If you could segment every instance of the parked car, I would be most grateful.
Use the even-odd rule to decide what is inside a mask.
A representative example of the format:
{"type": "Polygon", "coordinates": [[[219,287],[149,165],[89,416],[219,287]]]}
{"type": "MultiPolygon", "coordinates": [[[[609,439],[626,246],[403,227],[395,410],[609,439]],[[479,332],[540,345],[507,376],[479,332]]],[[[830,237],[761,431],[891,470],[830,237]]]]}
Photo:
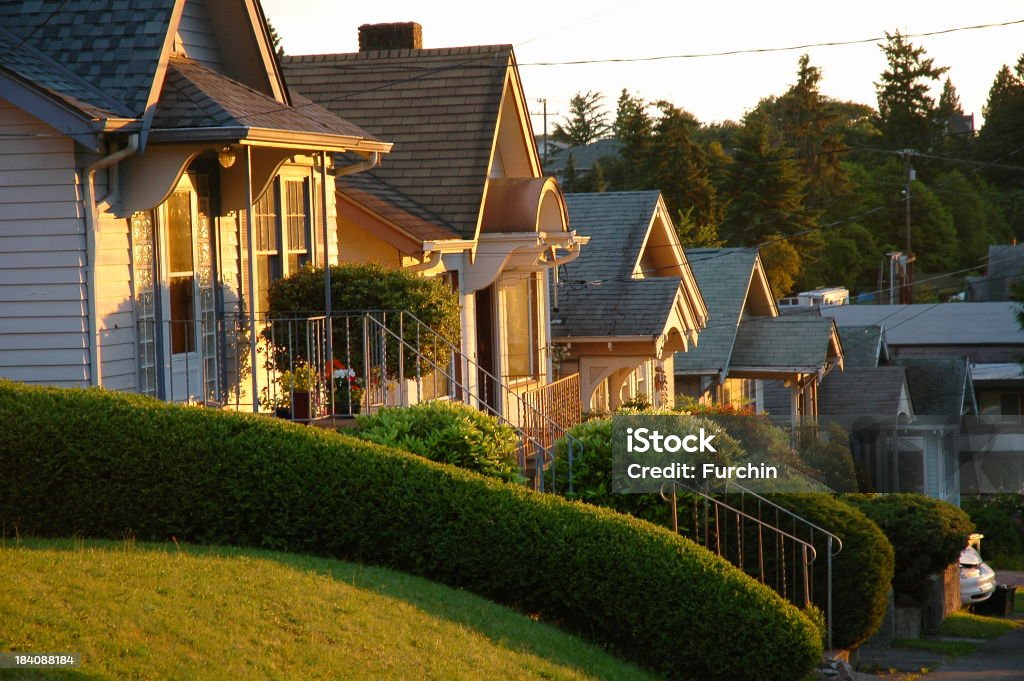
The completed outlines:
{"type": "Polygon", "coordinates": [[[962,605],[968,605],[983,602],[992,596],[996,588],[996,576],[994,570],[983,561],[980,552],[980,541],[983,535],[973,534],[969,538],[968,545],[961,551],[959,560],[960,568],[960,591],[962,605]]]}

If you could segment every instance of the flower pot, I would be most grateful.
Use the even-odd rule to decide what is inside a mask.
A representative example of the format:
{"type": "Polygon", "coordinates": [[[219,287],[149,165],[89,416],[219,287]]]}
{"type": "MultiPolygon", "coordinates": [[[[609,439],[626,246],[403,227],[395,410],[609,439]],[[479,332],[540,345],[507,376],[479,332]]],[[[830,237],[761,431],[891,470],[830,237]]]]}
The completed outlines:
{"type": "Polygon", "coordinates": [[[293,420],[297,422],[306,423],[310,422],[310,393],[303,391],[294,391],[292,398],[292,412],[293,420]]]}

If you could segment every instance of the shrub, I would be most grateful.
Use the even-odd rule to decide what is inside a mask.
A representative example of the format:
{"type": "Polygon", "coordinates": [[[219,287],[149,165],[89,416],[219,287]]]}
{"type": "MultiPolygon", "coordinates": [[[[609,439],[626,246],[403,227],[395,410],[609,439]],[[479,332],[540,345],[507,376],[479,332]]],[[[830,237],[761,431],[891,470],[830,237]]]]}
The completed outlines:
{"type": "Polygon", "coordinates": [[[406,408],[384,408],[371,415],[357,416],[358,428],[353,434],[362,439],[408,451],[433,460],[509,481],[521,481],[516,452],[518,441],[515,431],[492,416],[463,403],[433,401],[406,408]]]}
{"type": "Polygon", "coordinates": [[[961,499],[962,507],[976,527],[976,531],[984,535],[982,542],[982,555],[988,558],[1006,558],[1019,556],[1024,551],[1022,538],[1024,531],[1022,520],[1024,502],[1019,494],[988,494],[984,495],[964,495],[961,499]]]}
{"type": "Polygon", "coordinates": [[[965,545],[972,528],[971,519],[960,509],[948,503],[918,494],[886,494],[882,495],[847,495],[842,499],[856,506],[880,527],[894,548],[895,562],[893,589],[896,597],[914,604],[922,604],[928,598],[928,576],[945,570],[949,564],[957,561],[960,551],[965,545]]]}
{"type": "MultiPolygon", "coordinates": [[[[773,501],[840,537],[845,548],[833,561],[833,644],[839,647],[855,647],[871,636],[882,622],[893,572],[893,549],[880,529],[860,511],[827,494],[770,494],[773,501]]],[[[570,431],[582,445],[582,452],[575,457],[573,466],[574,498],[646,519],[666,527],[672,527],[671,507],[656,494],[618,494],[612,492],[612,419],[595,419],[582,424],[570,431]]],[[[781,459],[789,448],[779,443],[775,427],[761,419],[747,419],[732,415],[729,419],[720,419],[720,425],[728,429],[715,443],[729,443],[721,452],[726,458],[742,456],[743,451],[772,451],[781,459]]],[[[823,536],[816,532],[813,539],[819,558],[814,564],[814,604],[823,611],[827,605],[827,546],[823,536]]],[[[557,443],[556,492],[568,496],[565,441],[557,443]]],[[[703,426],[718,429],[712,416],[681,416],[695,420],[690,430],[703,426]]],[[[730,495],[723,500],[738,508],[742,502],[737,495],[730,495]]],[[[680,531],[686,531],[686,511],[680,510],[680,531]]],[[[807,541],[813,538],[796,525],[798,536],[807,541]]],[[[682,499],[693,501],[693,495],[683,493],[682,499]]],[[[747,530],[756,532],[756,526],[750,524],[747,530]]],[[[794,531],[787,522],[783,529],[794,531]]],[[[751,545],[758,545],[755,535],[751,545]]]]}
{"type": "MultiPolygon", "coordinates": [[[[580,445],[574,452],[571,472],[573,492],[569,493],[569,453],[566,438],[556,442],[554,490],[557,494],[632,515],[666,527],[673,527],[670,505],[655,493],[633,494],[613,493],[612,488],[612,420],[609,416],[589,420],[575,426],[568,432],[580,445]]],[[[736,442],[724,434],[720,434],[716,443],[721,451],[720,456],[726,459],[737,455],[739,451],[736,442]]],[[[718,432],[719,428],[705,419],[680,414],[679,419],[693,421],[688,428],[694,432],[702,426],[718,432]]]]}
{"type": "Polygon", "coordinates": [[[768,681],[800,679],[814,667],[822,652],[817,630],[798,610],[712,554],[667,531],[628,516],[542,494],[351,437],[255,416],[162,404],[146,398],[98,391],[31,388],[0,380],[0,412],[6,425],[0,432],[0,516],[5,526],[32,535],[121,537],[129,527],[141,539],[176,538],[203,543],[225,543],[339,557],[386,565],[460,587],[555,621],[657,671],[676,678],[733,679],[755,675],[768,681]]]}
{"type": "MultiPolygon", "coordinates": [[[[379,264],[338,264],[331,268],[332,309],[333,313],[401,310],[410,312],[450,343],[458,345],[460,334],[460,315],[457,295],[443,278],[429,278],[404,270],[389,269],[379,264]]],[[[271,318],[289,320],[324,314],[325,294],[324,269],[304,267],[288,277],[275,281],[269,290],[269,314],[271,318]]],[[[270,326],[263,334],[265,341],[281,343],[281,339],[287,339],[294,359],[306,361],[306,325],[280,321],[270,326]]],[[[406,324],[402,330],[409,344],[418,344],[425,355],[439,366],[447,366],[450,352],[445,345],[416,332],[412,324],[406,324]]],[[[346,357],[342,350],[348,341],[362,343],[361,330],[347,329],[344,323],[336,321],[333,327],[333,343],[336,357],[350,361],[359,375],[363,373],[361,350],[346,357]]],[[[396,347],[387,356],[389,374],[396,374],[397,342],[388,337],[388,343],[396,347]]],[[[288,353],[278,348],[276,369],[288,368],[288,353]]],[[[397,335],[400,331],[397,319],[384,320],[388,328],[397,335]]],[[[407,348],[406,366],[412,367],[416,361],[407,348]]],[[[427,365],[422,371],[429,371],[433,368],[427,365]]]]}
{"type": "MultiPolygon", "coordinates": [[[[888,593],[894,570],[894,555],[893,548],[879,527],[858,509],[830,495],[822,494],[782,494],[770,496],[773,501],[839,537],[844,548],[833,560],[833,645],[838,648],[855,648],[872,636],[878,629],[885,614],[888,593]]],[[[827,540],[819,531],[813,534],[813,543],[817,551],[817,558],[814,563],[814,603],[824,611],[827,605],[827,540]]],[[[792,527],[802,539],[811,539],[811,534],[797,524],[792,527]]]]}

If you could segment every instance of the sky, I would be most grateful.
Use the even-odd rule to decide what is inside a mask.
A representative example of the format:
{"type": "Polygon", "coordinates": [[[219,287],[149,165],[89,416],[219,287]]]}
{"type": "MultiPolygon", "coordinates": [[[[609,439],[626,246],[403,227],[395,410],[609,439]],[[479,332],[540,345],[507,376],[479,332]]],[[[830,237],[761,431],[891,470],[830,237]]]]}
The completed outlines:
{"type": "MultiPolygon", "coordinates": [[[[908,35],[972,26],[1024,20],[1024,4],[1017,0],[861,0],[857,2],[718,0],[714,2],[593,0],[586,2],[524,0],[502,3],[408,0],[262,0],[265,13],[282,38],[284,48],[289,55],[358,51],[357,29],[360,24],[408,21],[421,23],[425,48],[504,43],[513,43],[526,95],[534,113],[541,113],[546,98],[549,128],[564,117],[573,94],[592,90],[603,93],[611,118],[617,97],[623,88],[648,101],[666,99],[695,115],[703,123],[739,119],[764,97],[782,94],[795,80],[798,56],[806,52],[823,73],[821,89],[827,96],[876,106],[875,85],[887,65],[876,39],[863,44],[724,56],[598,64],[541,66],[538,62],[620,59],[785,47],[878,38],[897,30],[908,35]]],[[[991,83],[1002,64],[1014,65],[1024,49],[1024,22],[1011,25],[912,38],[940,66],[947,66],[966,113],[974,113],[978,126],[991,83]]],[[[534,132],[543,133],[542,116],[533,117],[534,132]]]]}

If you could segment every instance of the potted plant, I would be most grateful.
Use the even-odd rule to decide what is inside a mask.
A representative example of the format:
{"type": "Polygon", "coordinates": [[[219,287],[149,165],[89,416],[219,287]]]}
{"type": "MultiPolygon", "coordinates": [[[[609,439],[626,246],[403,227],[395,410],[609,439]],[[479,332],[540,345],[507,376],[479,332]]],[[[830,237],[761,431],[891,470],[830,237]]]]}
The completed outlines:
{"type": "Polygon", "coordinates": [[[318,382],[318,378],[314,369],[305,363],[296,363],[291,370],[282,371],[277,380],[280,387],[281,397],[290,401],[292,419],[301,422],[309,422],[311,418],[311,395],[315,392],[318,382]]]}
{"type": "Polygon", "coordinates": [[[359,414],[361,410],[361,402],[364,391],[353,369],[344,365],[339,360],[333,359],[331,367],[331,383],[334,415],[342,415],[359,414]]]}

